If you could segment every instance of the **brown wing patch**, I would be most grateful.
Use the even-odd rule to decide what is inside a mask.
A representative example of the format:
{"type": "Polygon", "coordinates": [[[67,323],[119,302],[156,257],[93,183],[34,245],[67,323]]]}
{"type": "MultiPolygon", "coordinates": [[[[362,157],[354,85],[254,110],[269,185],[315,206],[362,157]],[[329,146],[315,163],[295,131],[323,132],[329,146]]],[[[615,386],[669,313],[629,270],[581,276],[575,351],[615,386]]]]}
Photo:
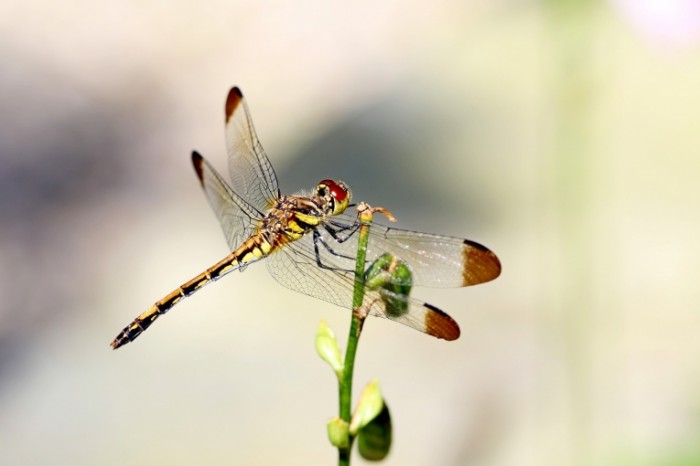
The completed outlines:
{"type": "Polygon", "coordinates": [[[463,274],[463,286],[478,284],[490,281],[498,277],[501,272],[501,265],[497,256],[490,250],[481,244],[464,239],[463,254],[464,269],[463,274]]]}
{"type": "Polygon", "coordinates": [[[225,121],[227,124],[235,111],[241,103],[243,98],[243,94],[238,87],[233,87],[229,92],[226,100],[225,111],[225,121]]]}
{"type": "Polygon", "coordinates": [[[194,169],[202,187],[204,187],[203,171],[204,169],[204,159],[198,152],[194,151],[192,153],[192,161],[194,169]]]}
{"type": "Polygon", "coordinates": [[[455,340],[460,337],[460,330],[458,324],[448,315],[436,307],[426,303],[423,305],[427,310],[425,316],[425,333],[432,336],[450,341],[455,340]]]}

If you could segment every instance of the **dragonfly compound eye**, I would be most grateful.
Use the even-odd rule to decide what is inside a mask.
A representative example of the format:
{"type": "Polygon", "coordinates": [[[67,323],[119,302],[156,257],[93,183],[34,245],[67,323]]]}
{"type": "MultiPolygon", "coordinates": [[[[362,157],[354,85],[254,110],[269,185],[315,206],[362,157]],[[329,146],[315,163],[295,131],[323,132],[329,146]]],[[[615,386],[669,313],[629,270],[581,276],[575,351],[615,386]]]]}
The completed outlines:
{"type": "Polygon", "coordinates": [[[317,186],[317,194],[320,197],[324,197],[328,196],[328,200],[332,203],[333,207],[332,212],[335,216],[345,211],[351,199],[351,191],[344,182],[326,179],[321,181],[317,186]]]}

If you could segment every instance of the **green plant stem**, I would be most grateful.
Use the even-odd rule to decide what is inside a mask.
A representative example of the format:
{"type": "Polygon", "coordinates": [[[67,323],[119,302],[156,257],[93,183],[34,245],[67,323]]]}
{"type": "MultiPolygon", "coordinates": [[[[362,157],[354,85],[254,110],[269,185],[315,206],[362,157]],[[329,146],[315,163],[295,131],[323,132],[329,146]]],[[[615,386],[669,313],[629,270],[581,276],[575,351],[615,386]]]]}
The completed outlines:
{"type": "MultiPolygon", "coordinates": [[[[361,332],[366,315],[362,307],[365,289],[365,279],[364,274],[369,230],[372,219],[373,209],[368,208],[360,212],[359,219],[361,223],[359,234],[355,273],[353,297],[353,311],[345,357],[343,374],[339,381],[339,402],[340,418],[349,424],[351,420],[352,402],[352,386],[355,358],[361,332]]],[[[339,466],[348,466],[350,462],[351,451],[354,438],[351,435],[347,448],[339,448],[339,466]]]]}

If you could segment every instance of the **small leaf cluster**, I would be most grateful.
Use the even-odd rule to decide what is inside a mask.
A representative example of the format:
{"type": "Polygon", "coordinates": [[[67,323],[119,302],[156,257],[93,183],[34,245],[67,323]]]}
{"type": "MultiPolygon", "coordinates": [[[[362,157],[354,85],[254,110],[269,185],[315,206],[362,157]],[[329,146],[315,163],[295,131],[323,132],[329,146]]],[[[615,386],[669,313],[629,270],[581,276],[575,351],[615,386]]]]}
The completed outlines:
{"type": "MultiPolygon", "coordinates": [[[[387,405],[382,395],[378,379],[374,379],[367,384],[363,390],[349,422],[338,417],[332,418],[327,425],[328,436],[331,444],[335,447],[341,449],[349,449],[352,445],[354,438],[358,439],[358,450],[361,456],[367,460],[376,461],[382,460],[388,455],[391,445],[392,433],[391,416],[387,405]]],[[[341,384],[344,376],[344,366],[342,361],[340,348],[333,332],[327,324],[322,321],[319,326],[316,337],[316,349],[321,358],[328,363],[335,373],[341,384]]]]}

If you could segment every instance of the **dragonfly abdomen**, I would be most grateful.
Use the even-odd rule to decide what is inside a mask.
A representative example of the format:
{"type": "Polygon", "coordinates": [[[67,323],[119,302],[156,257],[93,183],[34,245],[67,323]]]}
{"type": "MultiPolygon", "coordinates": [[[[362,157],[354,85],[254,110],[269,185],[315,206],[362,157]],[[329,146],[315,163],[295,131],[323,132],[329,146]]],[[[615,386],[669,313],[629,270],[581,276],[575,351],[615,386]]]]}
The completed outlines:
{"type": "Polygon", "coordinates": [[[154,304],[147,310],[133,320],[129,325],[124,328],[111,344],[114,349],[132,341],[147,329],[157,318],[166,313],[174,306],[184,298],[189,296],[207,284],[220,278],[224,275],[247,264],[258,260],[267,256],[279,246],[266,240],[263,235],[258,234],[250,237],[235,251],[219,262],[180,286],[154,304]]]}

